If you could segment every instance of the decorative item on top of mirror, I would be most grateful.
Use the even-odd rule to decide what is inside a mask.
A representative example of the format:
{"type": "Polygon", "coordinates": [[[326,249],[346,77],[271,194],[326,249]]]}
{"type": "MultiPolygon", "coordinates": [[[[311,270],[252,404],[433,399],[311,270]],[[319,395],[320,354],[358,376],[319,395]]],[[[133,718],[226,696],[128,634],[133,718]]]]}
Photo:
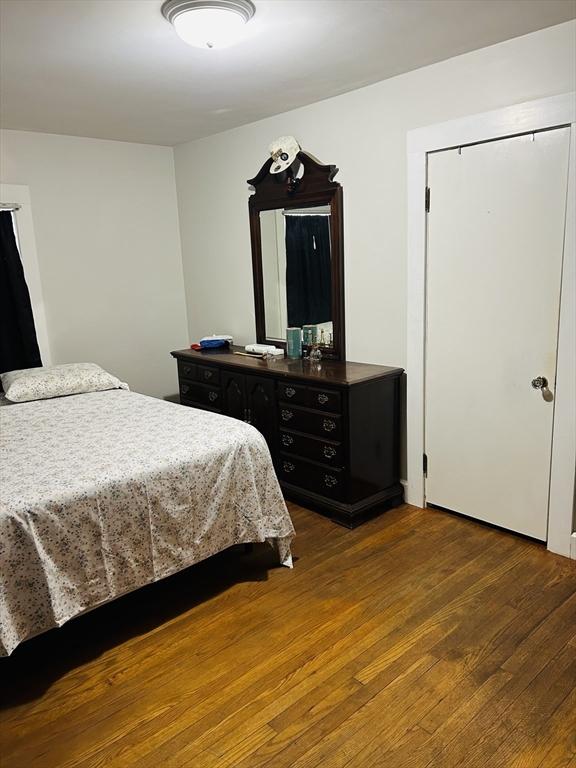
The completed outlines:
{"type": "Polygon", "coordinates": [[[287,329],[298,328],[302,334],[302,349],[306,357],[313,344],[318,346],[323,357],[331,359],[345,359],[342,205],[342,186],[333,180],[338,170],[335,165],[323,165],[301,149],[294,138],[289,136],[278,139],[270,145],[270,158],[265,162],[257,176],[247,182],[255,189],[249,200],[254,286],[257,342],[287,347],[287,329]]]}

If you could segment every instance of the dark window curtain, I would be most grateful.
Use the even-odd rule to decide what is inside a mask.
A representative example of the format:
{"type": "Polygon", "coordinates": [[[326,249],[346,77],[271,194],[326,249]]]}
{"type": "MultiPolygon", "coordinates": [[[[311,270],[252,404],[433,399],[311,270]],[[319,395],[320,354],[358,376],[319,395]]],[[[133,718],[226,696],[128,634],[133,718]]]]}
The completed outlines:
{"type": "Polygon", "coordinates": [[[293,327],[301,327],[306,324],[326,323],[332,319],[331,302],[331,269],[329,216],[298,215],[287,215],[286,220],[286,275],[288,326],[293,327]]]}
{"type": "Polygon", "coordinates": [[[10,211],[0,211],[0,373],[18,369],[42,366],[35,328],[30,297],[16,241],[12,217],[10,211]]]}

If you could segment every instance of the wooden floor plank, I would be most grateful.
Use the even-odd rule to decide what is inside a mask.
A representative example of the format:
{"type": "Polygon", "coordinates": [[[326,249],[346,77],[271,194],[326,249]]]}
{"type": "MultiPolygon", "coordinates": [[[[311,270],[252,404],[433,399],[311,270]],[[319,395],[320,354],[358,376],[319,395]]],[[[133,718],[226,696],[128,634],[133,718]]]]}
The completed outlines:
{"type": "Polygon", "coordinates": [[[249,555],[226,553],[22,645],[11,658],[1,661],[0,755],[2,768],[311,768],[461,768],[569,768],[576,761],[576,572],[575,563],[550,554],[539,544],[439,511],[402,506],[350,532],[297,505],[290,505],[297,531],[294,571],[275,567],[273,551],[263,545],[249,555]]]}

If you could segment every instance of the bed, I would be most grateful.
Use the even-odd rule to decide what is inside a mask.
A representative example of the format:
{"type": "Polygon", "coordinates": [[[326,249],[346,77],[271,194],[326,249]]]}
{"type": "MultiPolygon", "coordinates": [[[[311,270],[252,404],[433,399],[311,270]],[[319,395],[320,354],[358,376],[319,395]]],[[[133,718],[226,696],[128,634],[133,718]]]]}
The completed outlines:
{"type": "Polygon", "coordinates": [[[0,409],[0,655],[9,655],[19,643],[117,597],[189,566],[234,545],[267,541],[277,548],[281,564],[291,565],[290,545],[294,530],[275,475],[266,442],[254,428],[237,420],[119,389],[9,404],[0,409]]]}

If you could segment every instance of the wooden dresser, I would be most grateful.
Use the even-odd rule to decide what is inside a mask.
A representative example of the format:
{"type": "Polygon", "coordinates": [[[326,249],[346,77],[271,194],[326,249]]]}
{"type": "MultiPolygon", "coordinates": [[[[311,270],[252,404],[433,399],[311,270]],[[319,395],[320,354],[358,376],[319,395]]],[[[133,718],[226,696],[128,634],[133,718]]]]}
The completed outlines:
{"type": "Polygon", "coordinates": [[[287,497],[327,514],[339,523],[353,527],[375,513],[401,502],[403,489],[399,482],[399,392],[402,369],[374,365],[324,360],[317,366],[306,361],[283,358],[267,361],[233,354],[233,352],[180,350],[171,353],[178,363],[180,399],[182,404],[228,415],[251,423],[261,432],[267,441],[282,488],[287,497]]]}

